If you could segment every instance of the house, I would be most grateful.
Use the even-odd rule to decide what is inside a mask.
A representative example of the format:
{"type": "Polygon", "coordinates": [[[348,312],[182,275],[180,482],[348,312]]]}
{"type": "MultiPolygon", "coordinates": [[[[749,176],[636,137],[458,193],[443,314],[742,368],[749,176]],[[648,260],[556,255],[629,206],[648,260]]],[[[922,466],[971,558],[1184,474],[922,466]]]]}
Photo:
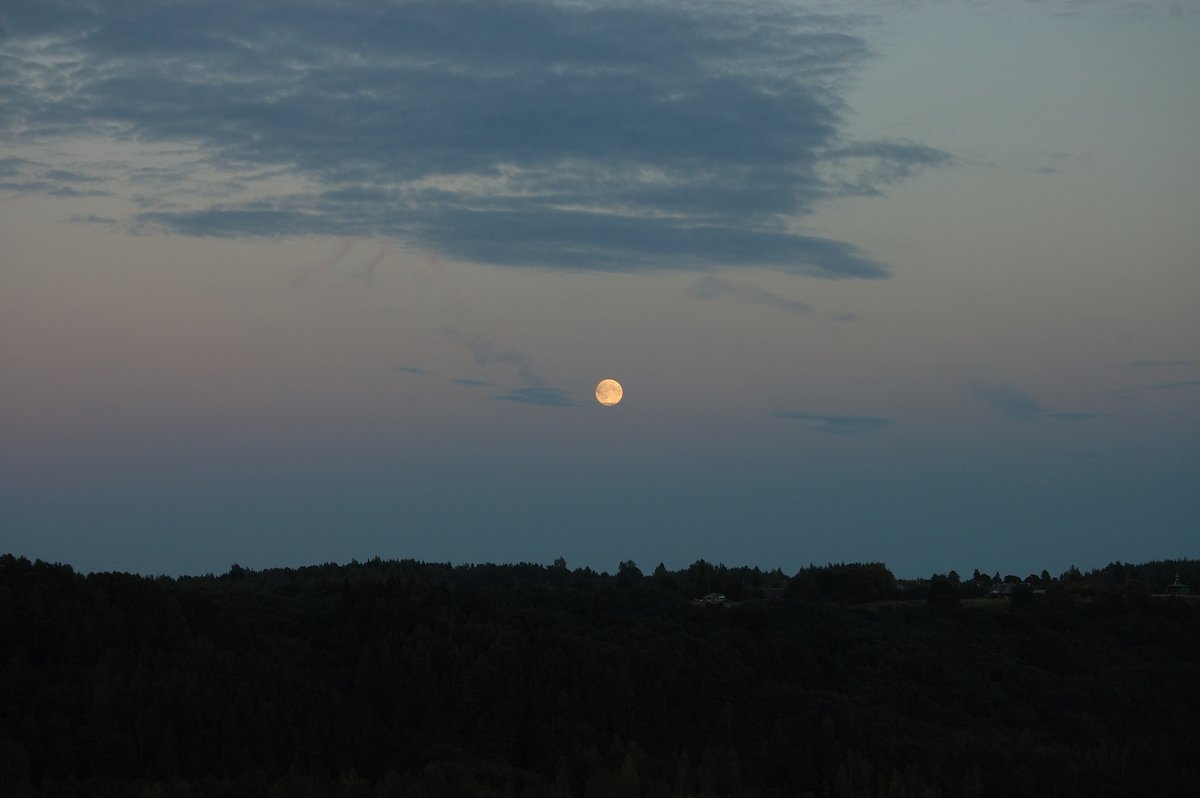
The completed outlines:
{"type": "Polygon", "coordinates": [[[1190,587],[1180,581],[1178,572],[1177,574],[1176,572],[1174,580],[1171,584],[1167,585],[1166,590],[1169,595],[1178,595],[1183,596],[1190,595],[1190,587]]]}
{"type": "Polygon", "coordinates": [[[725,594],[713,592],[704,596],[700,601],[705,604],[724,604],[726,600],[725,594]]]}
{"type": "Polygon", "coordinates": [[[1011,597],[1014,592],[1016,585],[1009,583],[994,582],[988,595],[994,598],[998,598],[1007,599],[1011,597]]]}

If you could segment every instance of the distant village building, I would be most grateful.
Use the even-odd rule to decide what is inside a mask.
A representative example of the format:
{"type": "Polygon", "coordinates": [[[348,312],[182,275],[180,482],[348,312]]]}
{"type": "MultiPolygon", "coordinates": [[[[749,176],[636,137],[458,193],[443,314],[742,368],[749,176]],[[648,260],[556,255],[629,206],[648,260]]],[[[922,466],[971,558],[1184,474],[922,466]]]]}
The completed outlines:
{"type": "Polygon", "coordinates": [[[1190,595],[1190,590],[1189,586],[1181,582],[1178,574],[1176,572],[1174,580],[1171,584],[1167,585],[1167,593],[1171,595],[1190,595]]]}
{"type": "Polygon", "coordinates": [[[724,604],[726,600],[724,593],[717,593],[713,592],[704,596],[700,601],[705,604],[724,604]]]}
{"type": "Polygon", "coordinates": [[[989,597],[1006,599],[1010,598],[1014,592],[1016,585],[1009,583],[1003,583],[997,582],[993,584],[989,593],[989,597]]]}

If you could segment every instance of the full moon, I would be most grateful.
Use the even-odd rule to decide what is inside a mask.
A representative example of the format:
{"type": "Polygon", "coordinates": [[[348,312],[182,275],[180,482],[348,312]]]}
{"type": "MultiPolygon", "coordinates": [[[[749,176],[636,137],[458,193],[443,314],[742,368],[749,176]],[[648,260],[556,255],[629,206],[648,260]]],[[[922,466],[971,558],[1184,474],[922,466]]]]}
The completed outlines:
{"type": "Polygon", "coordinates": [[[612,406],[618,404],[621,400],[623,396],[623,389],[620,383],[612,379],[604,379],[597,384],[595,391],[595,395],[598,402],[605,406],[612,406]]]}

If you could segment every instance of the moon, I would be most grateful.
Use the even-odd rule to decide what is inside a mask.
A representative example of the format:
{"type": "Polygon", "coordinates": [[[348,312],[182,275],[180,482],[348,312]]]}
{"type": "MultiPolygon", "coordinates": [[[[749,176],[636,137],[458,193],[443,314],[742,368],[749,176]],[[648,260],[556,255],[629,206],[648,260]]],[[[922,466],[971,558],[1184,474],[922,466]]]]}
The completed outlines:
{"type": "Polygon", "coordinates": [[[623,396],[623,389],[620,383],[612,379],[604,379],[599,382],[595,389],[595,395],[597,400],[601,405],[608,406],[612,406],[618,404],[621,400],[623,396]]]}

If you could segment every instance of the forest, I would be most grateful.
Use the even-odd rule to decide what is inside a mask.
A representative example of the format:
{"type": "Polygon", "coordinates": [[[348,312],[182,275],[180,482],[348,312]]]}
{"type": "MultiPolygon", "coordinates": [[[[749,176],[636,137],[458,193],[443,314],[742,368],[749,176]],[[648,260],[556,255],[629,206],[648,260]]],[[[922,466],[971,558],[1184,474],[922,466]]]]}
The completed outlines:
{"type": "Polygon", "coordinates": [[[944,574],[904,581],[879,562],[812,565],[793,574],[697,561],[681,571],[622,562],[611,574],[565,564],[459,565],[388,559],[257,571],[234,565],[224,574],[175,578],[75,571],[71,566],[0,555],[0,796],[575,796],[1200,796],[1200,606],[1186,585],[1200,586],[1200,560],[1159,561],[1050,575],[944,574]]]}

